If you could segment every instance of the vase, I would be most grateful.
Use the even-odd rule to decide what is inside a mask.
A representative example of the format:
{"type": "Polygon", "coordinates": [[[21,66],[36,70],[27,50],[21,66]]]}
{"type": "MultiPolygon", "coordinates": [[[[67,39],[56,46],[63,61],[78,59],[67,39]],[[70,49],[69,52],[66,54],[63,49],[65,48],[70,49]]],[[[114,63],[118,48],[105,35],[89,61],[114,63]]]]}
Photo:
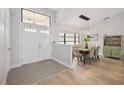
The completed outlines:
{"type": "Polygon", "coordinates": [[[86,43],[85,48],[88,49],[88,43],[86,43]]]}

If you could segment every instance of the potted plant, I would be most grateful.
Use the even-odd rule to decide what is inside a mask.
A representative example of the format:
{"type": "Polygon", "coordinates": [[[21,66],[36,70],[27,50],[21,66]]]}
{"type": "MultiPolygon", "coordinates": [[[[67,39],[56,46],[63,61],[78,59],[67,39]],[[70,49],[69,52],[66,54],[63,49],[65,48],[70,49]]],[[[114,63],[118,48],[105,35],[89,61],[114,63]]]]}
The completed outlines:
{"type": "Polygon", "coordinates": [[[87,37],[88,36],[84,37],[85,47],[86,48],[88,48],[88,42],[91,40],[87,37]]]}

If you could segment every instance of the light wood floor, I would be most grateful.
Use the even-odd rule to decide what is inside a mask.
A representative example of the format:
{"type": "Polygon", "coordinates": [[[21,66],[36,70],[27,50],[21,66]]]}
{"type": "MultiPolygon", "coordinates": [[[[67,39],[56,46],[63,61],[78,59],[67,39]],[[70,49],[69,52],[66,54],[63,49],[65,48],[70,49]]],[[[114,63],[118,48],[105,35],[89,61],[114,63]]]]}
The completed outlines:
{"type": "Polygon", "coordinates": [[[110,84],[114,85],[117,84],[124,84],[124,68],[121,63],[121,61],[113,59],[104,58],[102,59],[98,62],[92,62],[92,64],[87,64],[84,66],[83,64],[75,66],[75,69],[74,70],[70,70],[62,72],[45,80],[42,80],[38,82],[33,83],[36,84],[41,84],[39,85],[43,84],[44,86],[44,84],[48,85],[49,84],[53,85],[56,84],[54,85],[67,84],[71,85],[74,84],[78,85],[81,84],[108,84],[106,85],[110,84]]]}

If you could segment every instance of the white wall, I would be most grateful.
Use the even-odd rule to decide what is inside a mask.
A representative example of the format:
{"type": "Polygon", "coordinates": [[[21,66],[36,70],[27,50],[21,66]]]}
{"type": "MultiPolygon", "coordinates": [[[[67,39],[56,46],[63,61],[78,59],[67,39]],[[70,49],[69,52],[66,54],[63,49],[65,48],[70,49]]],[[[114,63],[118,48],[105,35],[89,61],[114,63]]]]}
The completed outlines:
{"type": "Polygon", "coordinates": [[[20,63],[20,59],[21,61],[20,57],[21,53],[20,55],[20,47],[21,49],[20,45],[21,31],[21,9],[17,8],[13,9],[11,9],[10,13],[10,17],[11,21],[10,19],[11,25],[10,24],[11,28],[11,66],[19,65],[20,63]]]}
{"type": "Polygon", "coordinates": [[[52,57],[53,59],[62,64],[65,66],[70,67],[68,68],[72,68],[72,46],[68,45],[58,44],[53,44],[53,49],[52,54],[53,52],[52,57]]]}
{"type": "Polygon", "coordinates": [[[57,11],[56,18],[56,23],[54,27],[53,39],[52,37],[53,40],[51,41],[55,41],[57,44],[59,40],[59,32],[67,32],[76,33],[80,34],[80,28],[79,28],[81,24],[78,24],[82,22],[81,21],[77,15],[75,19],[75,17],[73,17],[73,13],[76,12],[77,9],[72,10],[74,9],[63,8],[61,9],[59,10],[61,11],[57,11]]]}
{"type": "MultiPolygon", "coordinates": [[[[21,55],[21,9],[19,8],[14,8],[9,10],[12,10],[10,11],[11,13],[10,12],[11,20],[11,32],[12,30],[11,37],[11,46],[12,50],[11,55],[11,66],[14,67],[21,65],[21,57],[20,59],[21,55]]],[[[44,8],[28,8],[28,10],[32,10],[37,12],[51,16],[51,20],[52,19],[51,21],[53,26],[55,22],[55,19],[56,13],[44,8]]],[[[50,34],[53,35],[53,33],[54,29],[52,29],[54,28],[50,29],[52,33],[50,34]]],[[[51,38],[53,37],[52,35],[51,38]]]]}
{"type": "Polygon", "coordinates": [[[4,74],[5,62],[5,42],[4,44],[5,40],[5,36],[4,38],[5,34],[4,21],[5,21],[4,18],[4,9],[0,9],[0,21],[1,19],[0,24],[0,83],[2,83],[2,79],[4,74]]]}
{"type": "Polygon", "coordinates": [[[2,9],[1,7],[0,12],[0,84],[5,84],[7,75],[9,70],[9,62],[10,58],[9,60],[10,56],[10,51],[8,49],[10,45],[8,44],[10,44],[9,39],[10,41],[9,34],[10,33],[9,30],[10,32],[9,27],[9,10],[7,9],[2,9]]]}
{"type": "MultiPolygon", "coordinates": [[[[98,8],[93,8],[95,9],[91,8],[59,8],[58,10],[56,22],[57,25],[55,33],[54,40],[57,42],[59,38],[58,37],[58,33],[61,32],[75,32],[80,34],[80,30],[82,25],[85,25],[85,22],[79,18],[79,15],[83,14],[84,15],[88,16],[90,19],[89,23],[90,25],[95,24],[95,28],[96,26],[96,24],[94,23],[102,24],[97,22],[101,22],[103,19],[104,18],[108,16],[114,16],[119,13],[123,13],[121,12],[124,11],[122,7],[122,9],[120,8],[116,9],[118,8],[111,8],[113,9],[109,8],[104,9],[98,8]]],[[[102,32],[103,31],[99,31],[97,32],[101,32],[100,34],[100,38],[102,38],[101,35],[102,32]]],[[[93,33],[98,33],[96,32],[98,31],[93,31],[93,33]]],[[[97,42],[96,43],[100,44],[98,43],[102,41],[99,41],[97,42]]],[[[101,29],[99,26],[98,29],[101,29]]],[[[110,29],[108,27],[107,27],[107,29],[110,29]]],[[[103,27],[102,30],[104,29],[103,27]]],[[[92,29],[91,32],[92,33],[92,29]]],[[[105,30],[107,31],[109,30],[107,30],[105,30]]],[[[95,43],[94,41],[93,43],[95,43]]]]}
{"type": "Polygon", "coordinates": [[[53,38],[52,36],[52,41],[55,41],[57,44],[59,41],[59,33],[61,32],[70,33],[74,33],[81,34],[79,29],[78,31],[75,27],[67,25],[56,23],[54,27],[53,38]]]}
{"type": "MultiPolygon", "coordinates": [[[[99,23],[95,24],[90,27],[90,33],[99,34],[99,36],[98,41],[94,41],[90,42],[90,44],[97,45],[101,45],[100,54],[103,55],[103,45],[104,37],[105,33],[107,35],[122,35],[124,38],[124,13],[120,13],[122,14],[119,14],[110,18],[99,23]]],[[[123,47],[124,45],[124,39],[123,41],[123,47]]]]}

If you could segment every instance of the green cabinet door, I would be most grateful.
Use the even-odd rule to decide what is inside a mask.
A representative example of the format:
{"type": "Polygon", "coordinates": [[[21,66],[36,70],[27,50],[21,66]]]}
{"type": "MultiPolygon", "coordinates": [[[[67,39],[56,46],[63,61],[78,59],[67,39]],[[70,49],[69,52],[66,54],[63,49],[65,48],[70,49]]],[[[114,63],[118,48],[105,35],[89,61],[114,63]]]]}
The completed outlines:
{"type": "Polygon", "coordinates": [[[104,46],[103,49],[103,55],[106,57],[111,57],[111,47],[109,46],[104,46]]]}
{"type": "Polygon", "coordinates": [[[112,47],[112,55],[111,56],[115,58],[120,58],[121,56],[121,47],[112,47]]]}

